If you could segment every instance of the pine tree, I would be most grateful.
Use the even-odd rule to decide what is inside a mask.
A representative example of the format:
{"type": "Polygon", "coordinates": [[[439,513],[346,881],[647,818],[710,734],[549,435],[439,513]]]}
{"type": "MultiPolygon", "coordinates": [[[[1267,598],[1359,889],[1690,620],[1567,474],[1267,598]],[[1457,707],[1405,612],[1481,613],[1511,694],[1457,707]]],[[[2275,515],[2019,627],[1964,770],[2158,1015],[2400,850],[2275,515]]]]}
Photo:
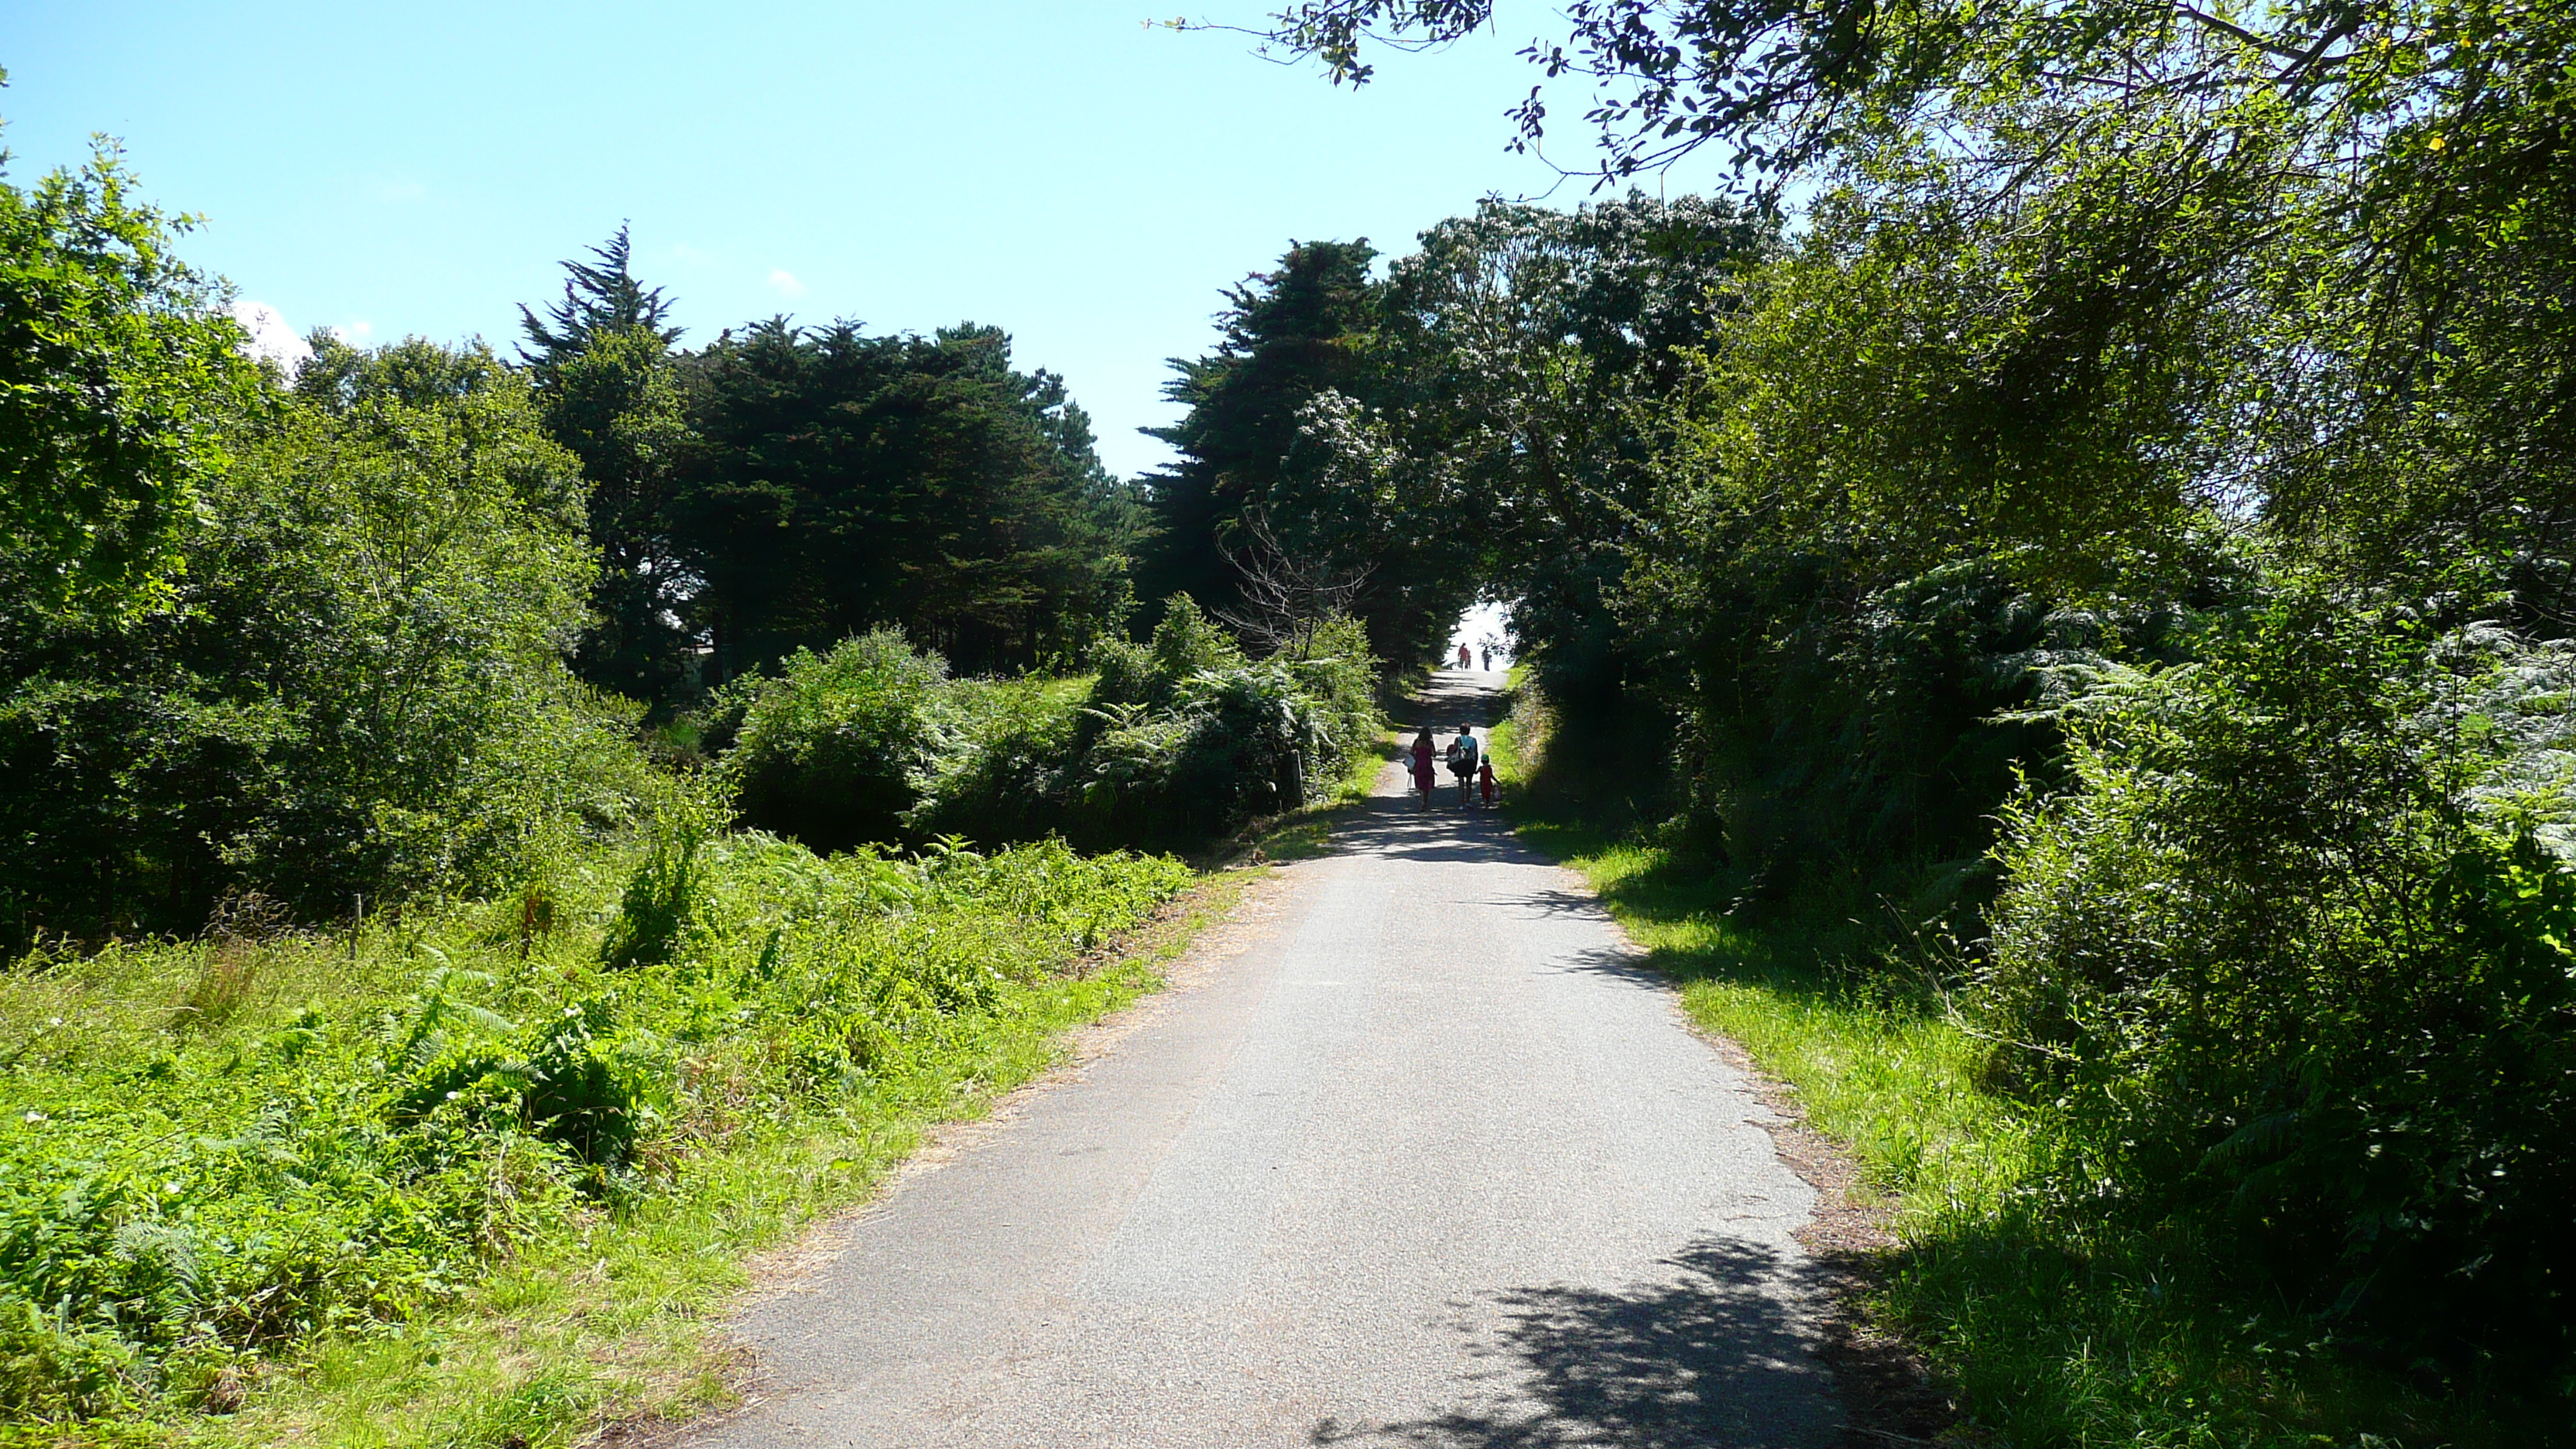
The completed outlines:
{"type": "Polygon", "coordinates": [[[658,287],[647,288],[631,273],[630,223],[623,222],[606,244],[591,249],[597,265],[569,259],[562,263],[567,275],[562,299],[548,308],[543,320],[525,304],[520,307],[523,330],[531,346],[522,345],[521,357],[532,366],[556,365],[586,350],[594,334],[649,328],[665,347],[677,341],[682,329],[662,326],[671,306],[658,287]]]}
{"type": "Polygon", "coordinates": [[[671,305],[658,287],[646,287],[632,274],[630,231],[623,223],[607,243],[591,250],[596,262],[567,261],[563,297],[542,315],[522,305],[523,357],[533,375],[548,432],[580,459],[588,481],[587,530],[602,564],[591,603],[594,620],[575,648],[573,666],[588,681],[669,708],[686,690],[694,630],[683,618],[694,583],[671,547],[668,509],[674,467],[691,439],[670,350],[681,329],[664,324],[671,305]]]}

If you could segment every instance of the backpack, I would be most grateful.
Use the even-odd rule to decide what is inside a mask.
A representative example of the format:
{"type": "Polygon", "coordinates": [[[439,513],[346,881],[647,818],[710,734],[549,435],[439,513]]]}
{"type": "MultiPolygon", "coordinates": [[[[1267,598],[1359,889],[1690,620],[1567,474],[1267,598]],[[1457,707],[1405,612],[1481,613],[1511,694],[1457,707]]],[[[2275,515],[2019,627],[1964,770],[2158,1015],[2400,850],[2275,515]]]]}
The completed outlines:
{"type": "Polygon", "coordinates": [[[1470,770],[1477,764],[1478,745],[1473,736],[1462,736],[1451,743],[1448,752],[1449,764],[1470,770]]]}

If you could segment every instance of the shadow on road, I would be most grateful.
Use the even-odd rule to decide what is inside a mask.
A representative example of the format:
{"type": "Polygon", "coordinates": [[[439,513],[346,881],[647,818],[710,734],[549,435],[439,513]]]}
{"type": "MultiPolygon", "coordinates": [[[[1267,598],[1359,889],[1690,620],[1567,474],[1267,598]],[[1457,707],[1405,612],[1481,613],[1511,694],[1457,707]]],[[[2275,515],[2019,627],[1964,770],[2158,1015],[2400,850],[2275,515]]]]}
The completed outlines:
{"type": "Polygon", "coordinates": [[[1471,1403],[1427,1419],[1371,1426],[1322,1421],[1308,1435],[1314,1444],[1423,1445],[1438,1449],[1552,1449],[1581,1445],[1647,1449],[1692,1446],[1754,1446],[1777,1449],[1828,1442],[1835,1427],[1817,1419],[1818,1406],[1832,1398],[1779,1301],[1800,1293],[1778,1255],[1755,1245],[1710,1237],[1666,1261],[1679,1276],[1616,1292],[1558,1287],[1515,1290],[1498,1297],[1508,1320],[1497,1341],[1471,1351],[1491,1363],[1491,1406],[1471,1403]]]}
{"type": "Polygon", "coordinates": [[[1633,984],[1661,991],[1669,991],[1673,983],[1670,977],[1650,964],[1641,952],[1620,948],[1594,950],[1577,953],[1552,969],[1561,974],[1582,974],[1614,977],[1633,984]]]}
{"type": "Polygon", "coordinates": [[[1336,828],[1331,846],[1338,852],[1382,855],[1411,860],[1539,865],[1543,860],[1515,839],[1499,811],[1460,808],[1453,789],[1437,790],[1432,808],[1424,809],[1411,797],[1374,796],[1336,828]]]}

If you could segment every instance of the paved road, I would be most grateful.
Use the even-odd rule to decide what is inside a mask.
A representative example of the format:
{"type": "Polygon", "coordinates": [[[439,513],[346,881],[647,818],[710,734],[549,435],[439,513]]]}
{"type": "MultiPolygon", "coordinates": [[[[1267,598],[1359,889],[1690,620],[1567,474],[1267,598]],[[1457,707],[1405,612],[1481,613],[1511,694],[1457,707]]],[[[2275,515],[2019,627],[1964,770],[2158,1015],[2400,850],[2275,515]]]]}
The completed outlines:
{"type": "MultiPolygon", "coordinates": [[[[1415,810],[1391,768],[1370,811],[1338,836],[1338,853],[1284,869],[1285,890],[1247,948],[1146,1010],[1141,1024],[941,1165],[906,1177],[800,1283],[751,1310],[742,1326],[772,1380],[759,1403],[695,1441],[716,1446],[1189,1446],[1806,1446],[1832,1442],[1838,1420],[1829,1383],[1806,1351],[1802,1253],[1791,1239],[1813,1196],[1776,1158],[1748,1085],[1680,1022],[1671,992],[1643,970],[1572,876],[1537,859],[1484,814],[1415,810]]],[[[1499,676],[1450,673],[1434,681],[1449,712],[1482,708],[1499,676]]]]}

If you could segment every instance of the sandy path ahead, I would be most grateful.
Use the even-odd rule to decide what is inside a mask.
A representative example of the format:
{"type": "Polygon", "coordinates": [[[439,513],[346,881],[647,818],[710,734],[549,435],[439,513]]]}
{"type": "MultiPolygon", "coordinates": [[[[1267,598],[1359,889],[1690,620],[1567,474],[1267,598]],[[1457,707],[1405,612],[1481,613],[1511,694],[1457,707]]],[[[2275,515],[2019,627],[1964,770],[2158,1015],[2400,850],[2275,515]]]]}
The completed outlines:
{"type": "MultiPolygon", "coordinates": [[[[1468,1446],[1800,1446],[1830,1443],[1839,1420],[1829,1382],[1808,1352],[1806,1262],[1793,1238],[1813,1195],[1776,1157],[1750,1086],[1682,1023],[1670,989],[1645,970],[1572,876],[1537,859],[1487,815],[1415,809],[1390,768],[1368,813],[1339,832],[1336,854],[1291,866],[1248,947],[1144,1008],[1140,1022],[937,1166],[907,1176],[789,1290],[755,1305],[742,1324],[770,1377],[759,1402],[692,1441],[700,1446],[993,1446],[1227,1449],[1308,1444],[1468,1446]]],[[[1495,677],[1446,674],[1435,685],[1444,713],[1481,711],[1495,677]]]]}

